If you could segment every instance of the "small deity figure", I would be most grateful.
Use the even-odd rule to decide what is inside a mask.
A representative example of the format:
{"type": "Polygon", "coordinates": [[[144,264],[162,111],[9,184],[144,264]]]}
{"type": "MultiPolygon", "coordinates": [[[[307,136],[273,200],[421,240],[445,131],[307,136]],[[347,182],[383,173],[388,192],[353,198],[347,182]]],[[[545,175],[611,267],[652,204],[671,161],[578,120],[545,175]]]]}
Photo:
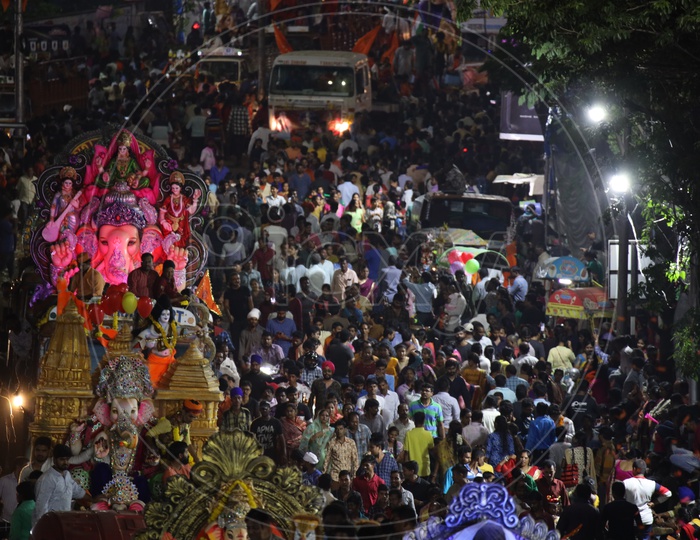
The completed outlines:
{"type": "MultiPolygon", "coordinates": [[[[139,187],[144,187],[140,185],[143,175],[138,162],[130,153],[130,149],[133,149],[134,140],[131,134],[123,130],[117,137],[117,155],[110,165],[108,170],[102,172],[96,183],[100,187],[107,187],[121,181],[126,181],[129,175],[135,172],[139,177],[139,187]]],[[[139,157],[138,145],[134,152],[139,157]]],[[[148,185],[147,179],[144,185],[148,185]]]]}
{"type": "Polygon", "coordinates": [[[146,323],[147,327],[138,333],[134,345],[139,345],[142,350],[150,350],[148,357],[148,367],[152,383],[156,388],[171,364],[175,361],[175,349],[178,337],[174,314],[170,301],[166,296],[161,296],[157,301],[146,323]]]}
{"type": "Polygon", "coordinates": [[[159,221],[164,233],[176,233],[180,235],[180,239],[174,244],[178,247],[187,248],[190,238],[190,227],[189,222],[190,216],[196,212],[201,194],[199,189],[195,190],[192,200],[183,195],[182,191],[184,187],[185,181],[184,175],[178,171],[174,171],[170,176],[169,181],[171,193],[163,202],[160,210],[159,221]]]}
{"type": "Polygon", "coordinates": [[[61,237],[71,236],[76,232],[79,222],[79,211],[81,207],[80,196],[82,192],[75,192],[74,185],[78,178],[76,170],[72,167],[63,167],[59,174],[60,189],[56,194],[52,202],[50,209],[50,217],[42,233],[45,239],[50,242],[54,242],[61,237]]]}
{"type": "Polygon", "coordinates": [[[126,183],[136,196],[140,198],[146,198],[150,204],[154,205],[157,199],[159,187],[159,176],[155,166],[154,150],[148,150],[141,153],[136,139],[128,131],[122,131],[111,144],[109,150],[101,145],[95,145],[92,163],[87,167],[85,184],[89,186],[86,191],[85,199],[90,200],[94,197],[100,197],[111,188],[119,183],[126,183]],[[109,160],[115,151],[116,146],[116,156],[110,163],[109,160]]]}

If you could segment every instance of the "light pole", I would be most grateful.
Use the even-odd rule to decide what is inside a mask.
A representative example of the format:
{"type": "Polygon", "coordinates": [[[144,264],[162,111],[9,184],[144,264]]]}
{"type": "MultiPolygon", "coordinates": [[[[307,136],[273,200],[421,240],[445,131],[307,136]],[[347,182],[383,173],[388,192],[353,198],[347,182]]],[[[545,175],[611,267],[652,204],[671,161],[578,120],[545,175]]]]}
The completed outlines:
{"type": "Polygon", "coordinates": [[[625,173],[619,173],[612,176],[609,183],[610,190],[619,196],[621,207],[617,223],[618,245],[618,268],[617,281],[616,320],[615,328],[618,335],[626,335],[628,332],[627,301],[628,285],[628,268],[629,246],[627,208],[626,198],[631,185],[629,176],[625,173]]]}

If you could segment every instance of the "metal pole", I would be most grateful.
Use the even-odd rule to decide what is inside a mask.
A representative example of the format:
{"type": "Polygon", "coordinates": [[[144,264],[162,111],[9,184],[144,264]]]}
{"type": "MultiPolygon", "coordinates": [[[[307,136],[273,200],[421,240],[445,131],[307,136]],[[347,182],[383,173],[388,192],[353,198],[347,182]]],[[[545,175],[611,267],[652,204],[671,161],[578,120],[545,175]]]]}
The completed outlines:
{"type": "MultiPolygon", "coordinates": [[[[636,291],[638,284],[639,265],[638,254],[638,247],[637,242],[632,242],[629,247],[630,247],[630,291],[636,291]]],[[[632,305],[630,314],[630,332],[634,335],[636,335],[636,312],[635,305],[632,305]]],[[[626,219],[630,215],[626,213],[626,219]]]]}
{"type": "MultiPolygon", "coordinates": [[[[24,56],[22,52],[23,16],[22,6],[23,0],[15,0],[15,29],[14,36],[15,58],[15,101],[17,110],[16,115],[16,122],[19,124],[25,124],[25,96],[24,73],[24,56]]],[[[24,129],[19,129],[20,135],[19,146],[23,154],[24,147],[24,129]]]]}
{"type": "Polygon", "coordinates": [[[258,54],[257,65],[258,73],[258,99],[261,100],[265,94],[264,86],[265,76],[265,27],[266,25],[264,21],[265,9],[264,0],[257,0],[258,22],[258,54]]]}
{"type": "Polygon", "coordinates": [[[628,238],[627,215],[627,205],[624,197],[622,203],[622,207],[618,221],[618,236],[619,240],[618,249],[618,272],[616,314],[616,325],[617,335],[625,335],[628,333],[627,314],[628,274],[629,238],[628,238]]]}

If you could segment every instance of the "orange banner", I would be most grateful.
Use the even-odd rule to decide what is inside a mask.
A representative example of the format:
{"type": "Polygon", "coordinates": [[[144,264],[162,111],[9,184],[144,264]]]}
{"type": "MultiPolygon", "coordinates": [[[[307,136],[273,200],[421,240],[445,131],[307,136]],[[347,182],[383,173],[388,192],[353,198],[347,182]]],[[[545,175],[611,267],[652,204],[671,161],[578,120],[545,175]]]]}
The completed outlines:
{"type": "Polygon", "coordinates": [[[285,54],[293,51],[293,49],[282,32],[281,32],[276,25],[273,25],[274,31],[275,40],[278,48],[281,54],[285,54]]]}
{"type": "Polygon", "coordinates": [[[3,11],[7,11],[8,7],[9,8],[11,1],[12,0],[1,0],[1,4],[3,9],[3,11]]]}
{"type": "Polygon", "coordinates": [[[220,316],[222,315],[221,311],[213,298],[212,289],[209,272],[208,269],[196,290],[196,296],[205,303],[210,310],[220,316]]]}
{"type": "Polygon", "coordinates": [[[371,49],[372,46],[378,34],[381,29],[381,25],[377,25],[377,26],[358,39],[351,52],[359,53],[367,55],[371,49]]]}
{"type": "Polygon", "coordinates": [[[382,61],[388,58],[393,67],[394,56],[399,46],[398,33],[395,31],[392,36],[391,44],[389,48],[382,56],[382,61]]]}
{"type": "Polygon", "coordinates": [[[282,1],[283,0],[270,0],[270,11],[273,12],[278,8],[282,1]]]}

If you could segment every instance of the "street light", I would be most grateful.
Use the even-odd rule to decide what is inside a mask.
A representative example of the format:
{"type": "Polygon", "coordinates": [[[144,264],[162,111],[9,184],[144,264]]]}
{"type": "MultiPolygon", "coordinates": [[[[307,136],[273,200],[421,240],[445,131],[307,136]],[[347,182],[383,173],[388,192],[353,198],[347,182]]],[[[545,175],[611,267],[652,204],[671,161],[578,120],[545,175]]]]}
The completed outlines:
{"type": "MultiPolygon", "coordinates": [[[[19,394],[15,394],[12,399],[0,393],[0,397],[4,398],[8,402],[9,406],[9,415],[10,425],[12,432],[13,439],[12,442],[16,442],[16,435],[14,423],[14,419],[13,408],[20,409],[23,405],[23,397],[19,394]]],[[[9,451],[10,435],[6,422],[5,426],[7,442],[8,442],[8,449],[9,451]]]]}
{"type": "Polygon", "coordinates": [[[590,121],[596,124],[599,124],[605,120],[607,116],[607,110],[602,105],[596,104],[587,109],[587,115],[590,121]]]}
{"type": "Polygon", "coordinates": [[[628,173],[621,172],[613,175],[610,179],[609,184],[610,189],[615,193],[622,195],[626,194],[630,191],[631,183],[628,173]]]}

